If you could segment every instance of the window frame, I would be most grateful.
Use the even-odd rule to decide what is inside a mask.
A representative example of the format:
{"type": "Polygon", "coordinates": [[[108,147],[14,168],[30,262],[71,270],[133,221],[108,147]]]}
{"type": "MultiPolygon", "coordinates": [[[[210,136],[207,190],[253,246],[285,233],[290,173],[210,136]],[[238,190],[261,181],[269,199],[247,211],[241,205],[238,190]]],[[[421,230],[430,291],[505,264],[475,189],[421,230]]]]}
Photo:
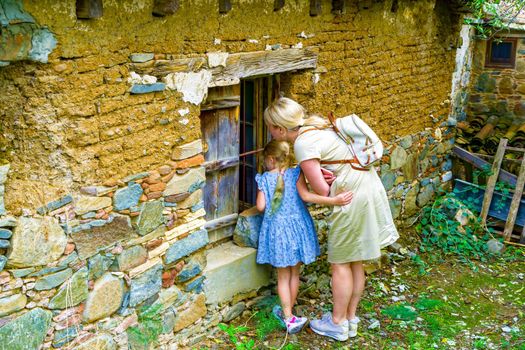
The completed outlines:
{"type": "Polygon", "coordinates": [[[508,38],[496,37],[491,39],[487,41],[485,61],[485,67],[490,68],[515,68],[517,47],[517,38],[508,38]],[[511,43],[511,56],[509,62],[492,62],[492,46],[494,42],[511,43]]]}

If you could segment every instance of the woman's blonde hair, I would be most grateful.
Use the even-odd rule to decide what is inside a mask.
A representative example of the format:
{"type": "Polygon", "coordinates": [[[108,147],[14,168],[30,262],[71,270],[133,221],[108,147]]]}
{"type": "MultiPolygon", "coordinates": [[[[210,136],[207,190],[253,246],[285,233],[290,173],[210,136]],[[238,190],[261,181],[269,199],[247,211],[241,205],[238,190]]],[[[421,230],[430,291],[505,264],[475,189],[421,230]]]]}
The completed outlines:
{"type": "Polygon", "coordinates": [[[290,98],[281,97],[274,100],[264,111],[264,119],[267,124],[282,127],[288,130],[293,130],[303,126],[313,126],[319,128],[324,128],[329,125],[327,121],[316,115],[308,116],[303,106],[290,98]]]}
{"type": "Polygon", "coordinates": [[[264,158],[271,157],[275,159],[279,172],[275,189],[271,204],[270,213],[271,214],[275,213],[279,209],[283,199],[285,186],[284,185],[284,177],[283,179],[284,172],[289,166],[291,162],[290,147],[288,143],[283,141],[272,140],[264,146],[263,154],[264,158]]]}

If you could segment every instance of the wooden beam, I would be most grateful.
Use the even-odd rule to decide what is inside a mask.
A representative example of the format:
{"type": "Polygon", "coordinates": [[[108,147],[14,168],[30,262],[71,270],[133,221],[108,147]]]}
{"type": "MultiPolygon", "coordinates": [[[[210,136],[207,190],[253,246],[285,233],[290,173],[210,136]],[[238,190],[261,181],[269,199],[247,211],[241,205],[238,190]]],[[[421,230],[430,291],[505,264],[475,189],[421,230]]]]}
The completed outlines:
{"type": "Polygon", "coordinates": [[[219,13],[223,14],[227,13],[232,9],[231,0],[219,0],[219,13]]]}
{"type": "Polygon", "coordinates": [[[220,99],[206,100],[206,102],[202,105],[201,106],[201,111],[205,111],[221,109],[230,108],[240,106],[240,96],[226,96],[220,99]]]}
{"type": "Polygon", "coordinates": [[[331,9],[332,14],[339,15],[343,13],[345,9],[345,1],[343,0],[332,0],[332,11],[331,9]]]}
{"type": "Polygon", "coordinates": [[[154,0],[154,4],[153,8],[152,13],[155,16],[162,17],[173,14],[178,10],[179,6],[179,0],[154,0]]]}
{"type": "Polygon", "coordinates": [[[274,0],[274,11],[277,11],[283,8],[285,4],[285,0],[274,0]]]}
{"type": "Polygon", "coordinates": [[[103,7],[102,0],[76,0],[76,14],[77,18],[82,19],[94,19],[102,17],[103,13],[103,7]]]}
{"type": "Polygon", "coordinates": [[[146,74],[161,78],[171,73],[184,72],[197,72],[203,67],[207,60],[203,57],[195,57],[193,58],[188,58],[169,60],[153,60],[143,63],[131,63],[129,66],[130,70],[142,75],[146,74]]]}
{"type": "Polygon", "coordinates": [[[522,161],[521,167],[519,173],[518,179],[512,201],[510,207],[509,212],[504,231],[505,241],[509,241],[512,233],[518,212],[521,203],[521,199],[525,183],[525,156],[522,161]]]}
{"type": "Polygon", "coordinates": [[[492,199],[496,182],[498,178],[503,158],[507,144],[508,140],[503,137],[500,141],[495,157],[491,170],[491,174],[488,179],[481,212],[480,216],[483,224],[485,224],[489,209],[492,199]]]}
{"type": "Polygon", "coordinates": [[[275,74],[294,70],[315,68],[317,66],[318,52],[318,48],[312,48],[294,49],[284,49],[272,51],[262,51],[247,53],[241,53],[229,55],[225,67],[219,66],[211,69],[213,77],[210,86],[232,85],[238,83],[239,79],[250,77],[275,74]]]}
{"type": "Polygon", "coordinates": [[[322,13],[321,0],[310,0],[310,16],[317,16],[321,14],[322,13]]]}
{"type": "Polygon", "coordinates": [[[204,228],[208,231],[214,230],[227,226],[229,226],[237,223],[238,214],[236,213],[232,214],[221,217],[220,218],[208,221],[204,226],[204,228]]]}
{"type": "Polygon", "coordinates": [[[204,164],[206,171],[206,173],[208,173],[221,170],[235,166],[239,164],[239,157],[229,157],[231,158],[226,158],[219,160],[213,161],[209,161],[205,163],[204,164]]]}
{"type": "MultiPolygon", "coordinates": [[[[465,161],[479,169],[483,169],[487,167],[491,168],[491,164],[480,158],[476,156],[464,149],[458,146],[454,146],[453,150],[453,154],[460,159],[465,161]]],[[[511,186],[515,187],[517,182],[517,177],[514,175],[504,170],[500,170],[499,180],[505,182],[511,186]]]]}

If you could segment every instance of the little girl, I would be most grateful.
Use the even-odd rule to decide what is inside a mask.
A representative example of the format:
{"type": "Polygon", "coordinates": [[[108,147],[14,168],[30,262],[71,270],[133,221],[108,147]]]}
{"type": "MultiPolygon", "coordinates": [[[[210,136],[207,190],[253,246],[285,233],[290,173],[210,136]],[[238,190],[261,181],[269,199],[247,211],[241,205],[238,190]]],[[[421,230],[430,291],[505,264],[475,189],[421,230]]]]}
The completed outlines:
{"type": "Polygon", "coordinates": [[[308,264],[312,262],[321,254],[313,221],[303,201],[331,205],[345,205],[351,202],[352,196],[351,192],[342,193],[334,197],[325,197],[309,192],[304,178],[299,167],[289,168],[290,148],[287,142],[273,140],[265,146],[263,154],[266,172],[261,175],[257,174],[255,179],[258,185],[256,201],[256,206],[259,211],[265,211],[259,235],[257,258],[257,264],[270,264],[277,268],[277,289],[282,308],[278,306],[274,307],[273,313],[290,334],[299,332],[307,321],[307,317],[297,317],[292,314],[292,308],[295,303],[299,287],[299,275],[301,263],[308,264]]]}

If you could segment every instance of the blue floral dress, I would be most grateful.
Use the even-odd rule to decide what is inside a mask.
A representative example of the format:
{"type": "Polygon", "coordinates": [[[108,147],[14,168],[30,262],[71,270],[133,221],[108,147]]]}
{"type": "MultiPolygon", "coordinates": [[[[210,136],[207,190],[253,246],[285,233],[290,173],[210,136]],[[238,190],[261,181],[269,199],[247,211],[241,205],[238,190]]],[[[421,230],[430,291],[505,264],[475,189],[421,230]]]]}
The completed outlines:
{"type": "Polygon", "coordinates": [[[286,169],[284,176],[284,191],[281,206],[275,213],[271,213],[271,204],[277,181],[278,173],[266,172],[262,174],[257,174],[255,178],[259,189],[264,193],[266,206],[259,236],[257,258],[257,264],[270,264],[275,267],[285,267],[294,266],[300,262],[307,264],[313,262],[320,253],[319,245],[313,221],[304,203],[300,197],[296,186],[300,173],[300,167],[286,169]]]}

